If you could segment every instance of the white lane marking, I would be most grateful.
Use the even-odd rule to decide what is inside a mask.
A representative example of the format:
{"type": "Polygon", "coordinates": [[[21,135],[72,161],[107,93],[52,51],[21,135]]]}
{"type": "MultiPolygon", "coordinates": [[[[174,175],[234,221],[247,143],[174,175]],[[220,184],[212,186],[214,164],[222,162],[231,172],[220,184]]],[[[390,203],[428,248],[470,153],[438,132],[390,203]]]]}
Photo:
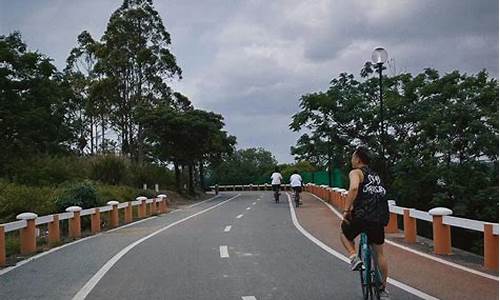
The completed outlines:
{"type": "Polygon", "coordinates": [[[224,230],[224,232],[229,232],[230,231],[232,226],[230,225],[228,226],[226,226],[224,230]]]}
{"type": "Polygon", "coordinates": [[[195,207],[209,201],[217,198],[221,196],[222,195],[219,195],[212,197],[203,201],[193,204],[187,207],[190,208],[195,207]]]}
{"type": "Polygon", "coordinates": [[[251,208],[252,207],[247,207],[246,210],[250,210],[251,208]]]}
{"type": "Polygon", "coordinates": [[[242,300],[256,300],[256,297],[254,296],[242,296],[242,300]]]}
{"type": "Polygon", "coordinates": [[[220,255],[221,258],[228,258],[229,256],[228,250],[228,246],[224,245],[223,245],[219,247],[220,255]]]}
{"type": "Polygon", "coordinates": [[[241,214],[235,217],[238,219],[239,219],[243,217],[243,214],[241,214]]]}
{"type": "MultiPolygon", "coordinates": [[[[100,232],[100,233],[82,238],[62,245],[54,248],[52,248],[47,251],[41,253],[16,263],[16,265],[9,267],[0,270],[0,276],[20,267],[30,262],[40,258],[44,256],[72,245],[103,235],[103,234],[112,232],[134,225],[150,220],[157,218],[157,216],[153,216],[143,219],[109,230],[100,232]]],[[[169,213],[176,211],[175,209],[169,213]]]]}
{"type": "Polygon", "coordinates": [[[256,205],[256,202],[253,202],[252,205],[256,205]]]}
{"type": "MultiPolygon", "coordinates": [[[[292,221],[296,228],[305,236],[318,246],[330,254],[347,263],[350,263],[349,259],[345,256],[331,248],[315,237],[303,228],[298,221],[296,215],[292,202],[290,195],[287,192],[287,194],[292,221]]],[[[388,278],[388,282],[393,285],[423,299],[430,300],[438,300],[438,298],[434,297],[416,289],[398,281],[390,278],[388,278]]]]}
{"type": "Polygon", "coordinates": [[[178,224],[214,209],[240,196],[242,194],[238,194],[233,197],[189,216],[168,225],[130,244],[117,253],[100,268],[77,293],[72,299],[75,300],[81,300],[85,299],[88,295],[98,283],[111,268],[126,254],[136,246],[156,235],[178,224]]]}
{"type": "MultiPolygon", "coordinates": [[[[499,281],[498,277],[469,268],[455,263],[451,262],[445,260],[410,248],[399,244],[389,240],[385,238],[385,242],[391,245],[407,251],[420,256],[433,260],[452,267],[483,277],[497,281],[499,281]]],[[[343,216],[331,205],[322,199],[313,194],[310,194],[313,196],[324,204],[336,215],[340,218],[343,216]]]]}

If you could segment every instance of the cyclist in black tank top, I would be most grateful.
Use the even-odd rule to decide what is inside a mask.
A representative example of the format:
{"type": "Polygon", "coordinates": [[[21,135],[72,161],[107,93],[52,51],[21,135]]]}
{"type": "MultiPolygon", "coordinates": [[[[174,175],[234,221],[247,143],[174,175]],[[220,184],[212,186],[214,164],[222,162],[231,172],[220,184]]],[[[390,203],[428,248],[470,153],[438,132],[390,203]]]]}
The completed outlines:
{"type": "MultiPolygon", "coordinates": [[[[353,271],[359,270],[362,266],[362,261],[357,257],[354,240],[360,233],[365,232],[368,237],[368,242],[376,253],[377,263],[382,273],[383,289],[385,289],[386,280],[388,275],[388,268],[383,249],[383,245],[385,237],[384,232],[384,226],[387,225],[389,214],[387,202],[385,199],[386,191],[382,184],[380,177],[368,166],[370,160],[367,149],[360,147],[352,155],[351,162],[353,169],[349,175],[350,185],[343,213],[341,241],[348,252],[351,263],[351,267],[353,271]]],[[[382,291],[386,294],[386,290],[382,291]]]]}

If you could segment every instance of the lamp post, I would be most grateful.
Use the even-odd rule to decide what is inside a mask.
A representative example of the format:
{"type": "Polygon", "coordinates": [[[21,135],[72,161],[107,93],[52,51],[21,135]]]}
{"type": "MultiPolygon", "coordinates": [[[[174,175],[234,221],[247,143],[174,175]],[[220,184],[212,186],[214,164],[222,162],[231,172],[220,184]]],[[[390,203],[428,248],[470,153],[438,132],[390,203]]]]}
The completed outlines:
{"type": "Polygon", "coordinates": [[[384,160],[384,139],[383,116],[383,104],[382,81],[382,76],[383,64],[387,61],[388,55],[386,50],[382,47],[378,47],[373,50],[372,55],[372,61],[376,66],[377,70],[379,74],[379,89],[380,111],[380,132],[382,156],[384,160]]]}

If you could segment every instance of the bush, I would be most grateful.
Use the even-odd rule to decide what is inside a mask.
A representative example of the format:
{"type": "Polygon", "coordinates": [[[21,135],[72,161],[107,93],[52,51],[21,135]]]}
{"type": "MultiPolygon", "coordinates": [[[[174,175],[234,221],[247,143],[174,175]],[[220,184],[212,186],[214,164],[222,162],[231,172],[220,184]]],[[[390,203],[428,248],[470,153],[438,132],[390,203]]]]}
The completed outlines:
{"type": "Polygon", "coordinates": [[[126,184],[129,178],[128,169],[129,164],[127,160],[121,157],[116,156],[112,155],[105,155],[103,156],[97,156],[91,160],[90,178],[94,180],[99,181],[105,184],[115,185],[122,184],[126,184]]]}
{"type": "Polygon", "coordinates": [[[131,180],[130,184],[139,188],[143,188],[142,187],[145,182],[149,188],[154,188],[154,184],[159,184],[161,188],[165,189],[165,188],[174,186],[174,177],[173,172],[165,167],[157,166],[159,165],[147,164],[142,166],[135,164],[130,165],[131,180]]]}
{"type": "Polygon", "coordinates": [[[59,189],[51,187],[35,187],[0,181],[0,223],[15,220],[16,215],[25,212],[33,212],[39,215],[49,214],[55,211],[56,208],[53,201],[54,197],[60,192],[59,189]]]}
{"type": "Polygon", "coordinates": [[[70,155],[71,156],[60,157],[40,156],[11,162],[4,171],[8,176],[12,182],[35,186],[44,186],[49,185],[53,186],[58,185],[67,181],[73,181],[82,180],[88,177],[89,166],[87,161],[79,157],[70,155]]]}
{"type": "Polygon", "coordinates": [[[123,202],[128,201],[135,200],[136,196],[139,190],[128,186],[123,186],[101,185],[97,185],[97,191],[99,196],[99,200],[101,204],[105,204],[106,202],[114,200],[116,201],[123,202]]]}
{"type": "Polygon", "coordinates": [[[55,205],[58,211],[64,211],[67,207],[72,206],[79,206],[83,208],[90,208],[95,207],[99,205],[98,196],[95,186],[89,181],[85,181],[80,183],[74,183],[67,186],[63,191],[55,200],[55,205]]]}

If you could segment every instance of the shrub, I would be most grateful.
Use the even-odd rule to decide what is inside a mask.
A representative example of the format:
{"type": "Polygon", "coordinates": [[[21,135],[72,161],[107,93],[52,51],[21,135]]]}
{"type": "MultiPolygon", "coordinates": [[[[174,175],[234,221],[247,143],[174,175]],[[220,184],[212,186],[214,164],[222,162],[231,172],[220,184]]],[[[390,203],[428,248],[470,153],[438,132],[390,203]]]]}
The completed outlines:
{"type": "Polygon", "coordinates": [[[96,207],[99,203],[98,199],[98,195],[95,186],[91,182],[87,181],[83,181],[83,182],[71,184],[64,188],[63,192],[55,199],[55,205],[58,211],[64,211],[67,207],[76,205],[81,207],[85,209],[86,208],[96,207]]]}
{"type": "Polygon", "coordinates": [[[88,163],[83,159],[72,155],[61,157],[40,156],[11,162],[6,168],[5,170],[12,182],[35,186],[58,185],[67,181],[73,181],[82,180],[88,177],[88,163]]]}
{"type": "Polygon", "coordinates": [[[102,205],[109,201],[114,200],[121,202],[129,201],[134,200],[138,192],[138,190],[134,188],[127,186],[123,186],[101,185],[97,185],[97,193],[98,191],[100,205],[102,205]]]}
{"type": "Polygon", "coordinates": [[[112,185],[125,184],[128,180],[128,161],[124,158],[112,155],[106,155],[102,156],[98,156],[92,159],[91,162],[90,178],[94,180],[99,181],[103,183],[112,185]]]}
{"type": "Polygon", "coordinates": [[[42,215],[49,214],[55,211],[56,208],[53,201],[54,197],[59,193],[59,189],[51,187],[35,187],[0,181],[0,223],[10,221],[14,221],[16,215],[25,212],[33,212],[42,215]]]}
{"type": "Polygon", "coordinates": [[[159,184],[161,188],[165,189],[165,188],[174,186],[174,177],[173,172],[166,168],[161,166],[150,164],[146,164],[142,166],[135,164],[130,165],[131,180],[130,184],[139,188],[143,188],[142,187],[145,182],[149,188],[154,188],[154,184],[159,184]]]}

